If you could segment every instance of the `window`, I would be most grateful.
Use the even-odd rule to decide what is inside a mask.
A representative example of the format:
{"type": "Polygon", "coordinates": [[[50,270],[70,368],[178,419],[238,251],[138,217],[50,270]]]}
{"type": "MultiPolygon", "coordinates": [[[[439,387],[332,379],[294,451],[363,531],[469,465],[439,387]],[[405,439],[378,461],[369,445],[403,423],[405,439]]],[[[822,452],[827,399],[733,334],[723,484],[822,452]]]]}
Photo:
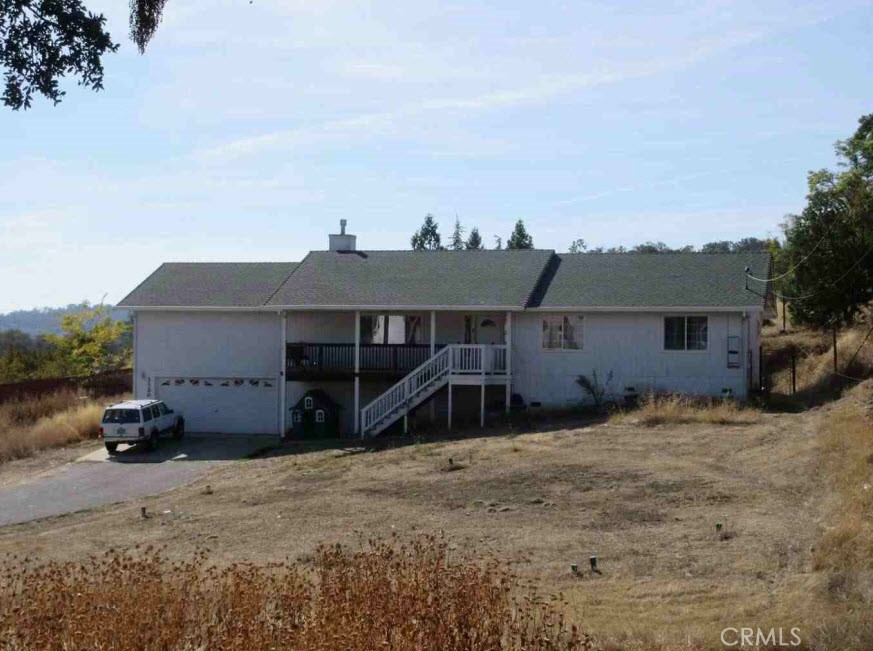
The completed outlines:
{"type": "Polygon", "coordinates": [[[316,423],[324,423],[325,421],[325,414],[324,410],[318,409],[315,416],[316,423]]]}
{"type": "Polygon", "coordinates": [[[669,316],[664,318],[664,349],[670,351],[705,351],[708,347],[708,317],[702,316],[669,316]]]}
{"type": "Polygon", "coordinates": [[[125,424],[140,423],[140,412],[136,409],[109,409],[104,414],[102,422],[106,424],[125,424]]]}
{"type": "Polygon", "coordinates": [[[583,317],[579,315],[551,315],[543,318],[542,323],[542,345],[544,349],[563,350],[582,350],[583,317]]]}
{"type": "Polygon", "coordinates": [[[295,409],[292,413],[292,422],[297,423],[303,422],[302,421],[302,415],[300,411],[295,409]]]}
{"type": "Polygon", "coordinates": [[[150,407],[144,407],[142,410],[142,416],[143,422],[147,422],[151,421],[153,417],[152,414],[150,407]]]}
{"type": "Polygon", "coordinates": [[[361,344],[411,344],[422,343],[424,338],[422,319],[419,315],[412,316],[380,314],[376,315],[361,315],[361,344]]]}
{"type": "Polygon", "coordinates": [[[160,418],[161,416],[161,412],[158,406],[154,404],[151,408],[151,412],[152,416],[153,419],[160,418]]]}
{"type": "Polygon", "coordinates": [[[311,396],[307,396],[304,400],[304,409],[309,410],[313,408],[313,399],[311,396]]]}
{"type": "Polygon", "coordinates": [[[167,406],[163,403],[162,402],[157,405],[161,415],[165,415],[169,414],[169,410],[167,406]]]}

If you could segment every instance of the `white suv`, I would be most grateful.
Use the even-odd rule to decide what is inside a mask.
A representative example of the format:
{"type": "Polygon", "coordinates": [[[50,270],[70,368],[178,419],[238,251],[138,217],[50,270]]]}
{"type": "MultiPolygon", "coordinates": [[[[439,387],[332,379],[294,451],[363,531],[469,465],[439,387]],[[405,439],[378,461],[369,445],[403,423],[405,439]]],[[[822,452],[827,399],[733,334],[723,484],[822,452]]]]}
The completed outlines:
{"type": "Polygon", "coordinates": [[[135,443],[146,442],[150,450],[156,449],[160,435],[171,432],[174,438],[181,438],[184,433],[184,418],[167,407],[161,400],[132,400],[110,405],[104,412],[100,433],[104,440],[107,451],[111,454],[115,453],[119,443],[135,443]]]}

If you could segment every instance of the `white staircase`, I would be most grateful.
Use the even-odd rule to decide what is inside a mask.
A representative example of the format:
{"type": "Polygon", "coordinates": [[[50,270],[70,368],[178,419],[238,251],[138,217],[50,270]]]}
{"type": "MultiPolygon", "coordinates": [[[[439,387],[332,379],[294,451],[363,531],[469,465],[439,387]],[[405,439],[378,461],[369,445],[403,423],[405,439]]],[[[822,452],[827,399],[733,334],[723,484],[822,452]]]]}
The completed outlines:
{"type": "Polygon", "coordinates": [[[443,348],[370,403],[361,409],[361,437],[377,435],[446,385],[453,376],[483,383],[498,376],[506,378],[506,346],[466,345],[452,344],[443,348]]]}

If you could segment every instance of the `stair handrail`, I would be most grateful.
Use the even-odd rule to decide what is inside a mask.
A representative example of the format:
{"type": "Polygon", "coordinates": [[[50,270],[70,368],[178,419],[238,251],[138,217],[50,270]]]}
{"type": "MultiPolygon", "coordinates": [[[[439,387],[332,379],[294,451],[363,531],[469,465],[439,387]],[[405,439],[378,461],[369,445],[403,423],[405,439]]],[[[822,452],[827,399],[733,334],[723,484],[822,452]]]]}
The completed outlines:
{"type": "Polygon", "coordinates": [[[364,436],[370,428],[401,405],[407,404],[426,388],[434,380],[440,375],[450,373],[452,364],[451,345],[444,347],[411,371],[403,378],[381,394],[367,405],[361,409],[361,435],[364,436]],[[441,369],[437,370],[427,382],[413,384],[425,370],[430,370],[442,363],[445,359],[448,363],[441,369]]]}

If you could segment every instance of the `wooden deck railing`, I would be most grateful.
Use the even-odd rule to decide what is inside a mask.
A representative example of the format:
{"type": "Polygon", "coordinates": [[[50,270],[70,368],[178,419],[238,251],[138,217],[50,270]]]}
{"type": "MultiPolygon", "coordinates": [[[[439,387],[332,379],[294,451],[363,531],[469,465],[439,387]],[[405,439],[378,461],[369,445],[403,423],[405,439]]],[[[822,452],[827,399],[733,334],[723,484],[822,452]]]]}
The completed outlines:
{"type": "MultiPolygon", "coordinates": [[[[322,373],[354,372],[355,348],[354,343],[288,343],[286,355],[286,372],[289,377],[322,373]]],[[[430,357],[430,344],[360,344],[360,371],[365,372],[379,372],[389,374],[404,374],[420,365],[430,357]]],[[[443,349],[444,345],[436,345],[437,350],[443,349]]]]}

